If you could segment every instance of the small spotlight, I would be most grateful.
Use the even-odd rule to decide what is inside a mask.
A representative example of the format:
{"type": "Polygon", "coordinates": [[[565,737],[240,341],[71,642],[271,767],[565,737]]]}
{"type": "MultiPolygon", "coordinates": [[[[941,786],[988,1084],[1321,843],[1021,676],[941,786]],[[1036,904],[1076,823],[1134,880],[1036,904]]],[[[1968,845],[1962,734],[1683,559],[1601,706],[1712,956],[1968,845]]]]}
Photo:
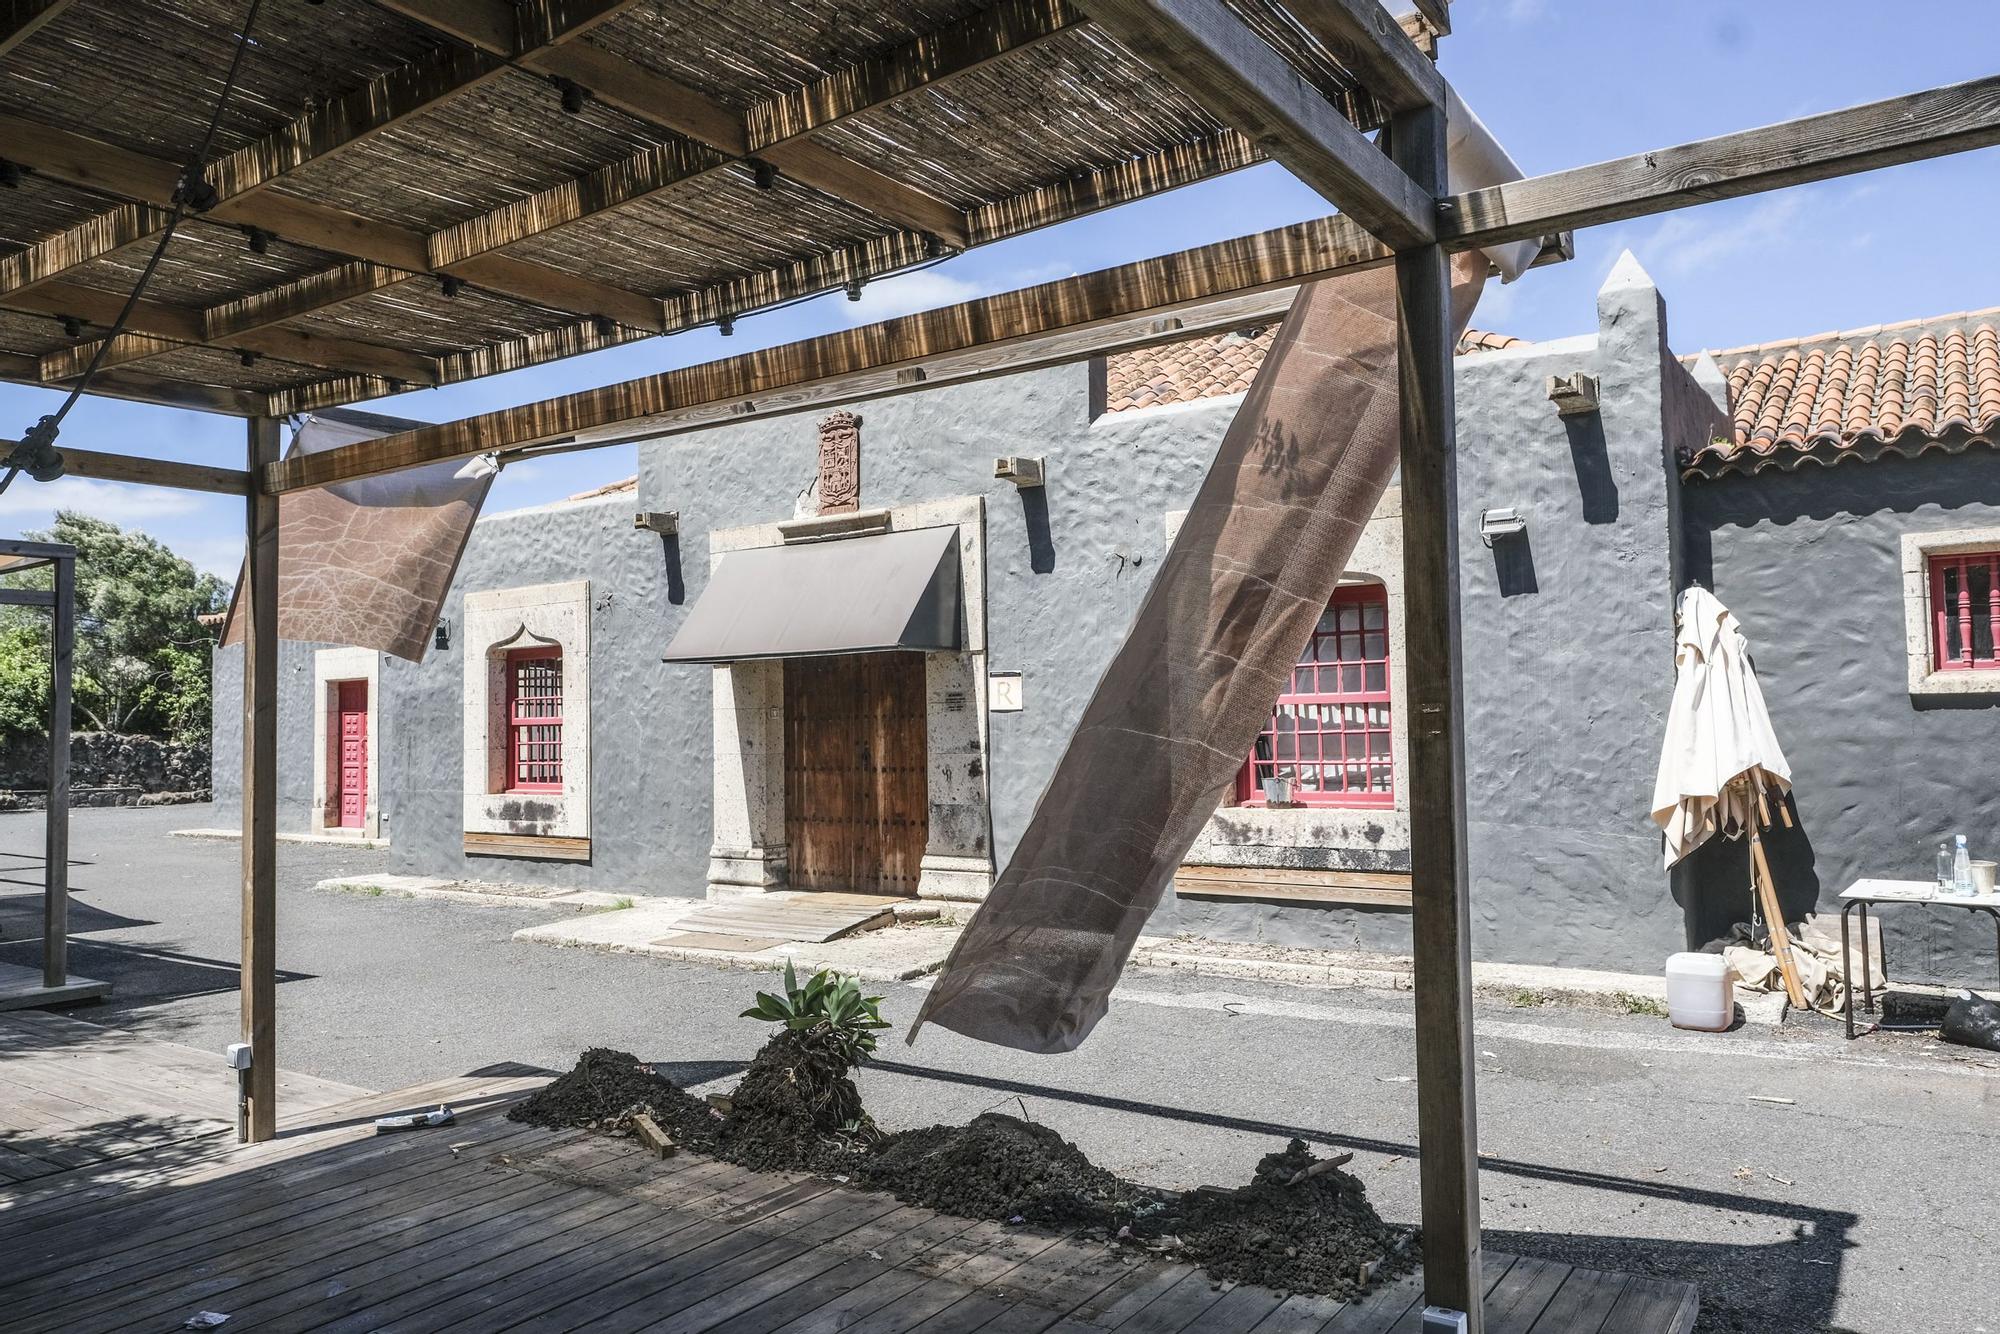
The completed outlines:
{"type": "Polygon", "coordinates": [[[57,315],[56,318],[66,337],[73,340],[81,337],[83,330],[83,323],[80,318],[70,315],[57,315]]]}
{"type": "Polygon", "coordinates": [[[442,294],[446,299],[456,298],[462,290],[462,280],[455,275],[445,274],[439,274],[439,286],[442,294]]]}
{"type": "Polygon", "coordinates": [[[259,353],[249,349],[239,349],[238,354],[238,359],[241,366],[247,369],[253,367],[259,358],[259,353]]]}
{"type": "Polygon", "coordinates": [[[268,254],[272,234],[257,226],[246,226],[244,230],[249,250],[254,254],[262,256],[268,254]]]}
{"type": "Polygon", "coordinates": [[[18,164],[4,158],[0,158],[0,187],[17,189],[21,186],[25,169],[18,164]]]}
{"type": "Polygon", "coordinates": [[[562,109],[567,113],[573,115],[581,114],[589,97],[588,91],[570,79],[560,76],[551,76],[551,82],[559,90],[562,109]]]}
{"type": "Polygon", "coordinates": [[[750,159],[755,187],[760,190],[769,190],[775,187],[779,173],[775,165],[761,159],[750,159]]]}
{"type": "Polygon", "coordinates": [[[175,187],[172,198],[174,203],[181,204],[198,213],[210,212],[219,202],[219,196],[213,185],[207,180],[202,166],[197,162],[190,162],[185,168],[175,187]]]}
{"type": "Polygon", "coordinates": [[[717,316],[716,324],[720,335],[724,337],[733,336],[735,320],[733,315],[725,313],[717,316]]]}
{"type": "Polygon", "coordinates": [[[592,323],[593,331],[597,337],[608,339],[616,335],[617,324],[610,316],[599,314],[593,316],[592,323]]]}
{"type": "Polygon", "coordinates": [[[924,254],[927,259],[935,260],[944,258],[954,253],[953,249],[940,238],[934,234],[926,233],[924,237],[924,254]]]}
{"type": "Polygon", "coordinates": [[[859,302],[862,298],[863,289],[866,281],[860,277],[849,279],[845,286],[847,300],[851,302],[859,302]]]}

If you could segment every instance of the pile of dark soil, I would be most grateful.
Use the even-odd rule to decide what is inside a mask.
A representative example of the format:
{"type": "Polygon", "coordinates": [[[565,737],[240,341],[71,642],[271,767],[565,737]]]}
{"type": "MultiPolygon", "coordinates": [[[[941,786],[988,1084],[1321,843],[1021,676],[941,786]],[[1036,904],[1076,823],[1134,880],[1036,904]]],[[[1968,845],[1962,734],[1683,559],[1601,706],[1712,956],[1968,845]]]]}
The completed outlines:
{"type": "Polygon", "coordinates": [[[849,1176],[904,1201],[958,1216],[1098,1232],[1201,1266],[1214,1277],[1347,1299],[1376,1279],[1401,1273],[1412,1264],[1408,1235],[1383,1223],[1369,1203],[1360,1180],[1313,1156],[1299,1139],[1260,1160],[1251,1184],[1232,1190],[1204,1186],[1181,1195],[1129,1182],[1090,1162],[1083,1152],[1047,1126],[989,1111],[963,1126],[936,1126],[884,1136],[873,1126],[838,1051],[807,1036],[781,1031],[756,1055],[723,1117],[627,1053],[601,1048],[585,1052],[575,1068],[508,1113],[515,1120],[549,1128],[622,1129],[634,1107],[645,1107],[681,1146],[751,1168],[849,1176]]]}
{"type": "Polygon", "coordinates": [[[721,1124],[717,1152],[727,1160],[754,1169],[845,1173],[852,1170],[878,1136],[835,1044],[809,1034],[781,1031],[759,1050],[731,1098],[731,1108],[721,1124]]]}
{"type": "Polygon", "coordinates": [[[715,1153],[720,1126],[716,1115],[703,1101],[692,1096],[630,1054],[605,1047],[585,1050],[574,1068],[507,1112],[511,1120],[548,1129],[608,1127],[623,1120],[634,1108],[643,1108],[683,1148],[715,1153]]]}
{"type": "Polygon", "coordinates": [[[862,1183],[894,1193],[901,1200],[965,1217],[1024,1222],[1051,1227],[1091,1227],[1113,1232],[1162,1209],[1162,1194],[1127,1182],[1091,1163],[1081,1151],[1048,1127],[989,1111],[964,1126],[938,1126],[886,1136],[860,1171],[862,1183]]]}
{"type": "Polygon", "coordinates": [[[1313,1176],[1303,1175],[1318,1162],[1300,1139],[1292,1139],[1284,1151],[1267,1155],[1259,1163],[1250,1185],[1233,1190],[1202,1188],[1182,1196],[1170,1211],[1142,1225],[1145,1232],[1166,1232],[1179,1239],[1178,1257],[1197,1263],[1213,1276],[1284,1290],[1319,1293],[1345,1299],[1359,1293],[1371,1280],[1403,1273],[1412,1265],[1409,1234],[1385,1224],[1368,1201],[1361,1180],[1323,1164],[1313,1176]]]}

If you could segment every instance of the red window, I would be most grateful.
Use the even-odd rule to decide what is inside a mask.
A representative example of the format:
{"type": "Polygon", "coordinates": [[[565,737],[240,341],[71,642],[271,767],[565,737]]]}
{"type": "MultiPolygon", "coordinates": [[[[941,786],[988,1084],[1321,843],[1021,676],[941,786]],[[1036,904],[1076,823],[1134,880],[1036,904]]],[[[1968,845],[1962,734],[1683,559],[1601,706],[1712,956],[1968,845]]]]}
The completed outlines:
{"type": "Polygon", "coordinates": [[[505,790],[519,792],[561,792],[563,785],[562,731],[562,661],[559,647],[512,650],[506,656],[506,721],[508,733],[508,765],[505,790]]]}
{"type": "Polygon", "coordinates": [[[1936,671],[2000,668],[2000,570],[2000,551],[1931,557],[1929,563],[1933,617],[1933,663],[1936,671]]]}
{"type": "Polygon", "coordinates": [[[1245,805],[1267,805],[1265,779],[1291,779],[1292,800],[1314,806],[1388,807],[1394,804],[1390,719],[1391,709],[1387,589],[1376,584],[1341,587],[1318,623],[1238,779],[1238,801],[1245,805]]]}

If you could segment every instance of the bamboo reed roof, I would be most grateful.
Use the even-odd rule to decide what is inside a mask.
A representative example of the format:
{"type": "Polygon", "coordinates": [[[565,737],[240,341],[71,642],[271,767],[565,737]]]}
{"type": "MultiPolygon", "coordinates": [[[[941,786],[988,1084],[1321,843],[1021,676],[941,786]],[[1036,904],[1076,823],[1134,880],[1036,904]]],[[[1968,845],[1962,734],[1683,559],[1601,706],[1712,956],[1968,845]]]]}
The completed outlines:
{"type": "MultiPolygon", "coordinates": [[[[291,413],[482,376],[710,322],[886,273],[1252,164],[1261,154],[1062,0],[268,0],[264,0],[205,170],[221,202],[182,221],[124,335],[109,351],[92,391],[248,415],[291,413]]],[[[182,165],[200,138],[234,51],[245,0],[24,0],[0,12],[0,379],[65,388],[84,369],[156,245],[182,165]]],[[[1278,0],[1228,0],[1229,8],[1359,128],[1383,120],[1374,99],[1278,0]]]]}

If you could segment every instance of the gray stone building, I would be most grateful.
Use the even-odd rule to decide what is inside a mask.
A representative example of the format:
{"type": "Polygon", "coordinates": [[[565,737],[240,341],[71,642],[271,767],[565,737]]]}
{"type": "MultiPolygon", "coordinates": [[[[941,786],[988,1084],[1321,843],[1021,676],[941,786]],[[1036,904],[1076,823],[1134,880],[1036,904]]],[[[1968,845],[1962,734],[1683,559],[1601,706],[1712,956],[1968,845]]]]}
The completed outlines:
{"type": "MultiPolygon", "coordinates": [[[[977,900],[1009,853],[1263,353],[1269,331],[1249,330],[1106,359],[884,398],[821,421],[799,415],[645,443],[636,482],[559,504],[485,517],[476,526],[430,655],[420,666],[338,646],[284,646],[281,828],[385,841],[400,871],[700,897],[798,885],[977,900]],[[675,532],[635,528],[634,512],[677,514],[675,532]],[[822,658],[783,656],[806,638],[822,658]]],[[[1744,848],[1715,846],[1670,878],[1647,810],[1672,675],[1674,594],[1690,577],[1706,581],[1742,618],[1795,771],[1798,827],[1772,836],[1789,911],[1825,910],[1856,875],[1923,876],[1937,840],[1961,830],[1984,852],[2000,844],[1996,557],[2000,534],[2000,361],[1990,317],[1969,316],[1688,359],[1673,352],[1661,294],[1629,255],[1600,291],[1594,331],[1542,344],[1470,335],[1458,358],[1459,484],[1474,950],[1483,959],[1643,971],[1747,914],[1744,848]]],[[[1151,929],[1287,944],[1403,950],[1409,902],[1398,497],[1392,486],[1236,790],[1216,812],[1151,929]]],[[[1984,976],[1991,940],[1970,924],[1908,915],[1886,923],[1899,975],[1984,976]]],[[[238,801],[237,716],[223,706],[216,725],[217,803],[238,801]]],[[[236,652],[216,656],[217,700],[239,691],[236,652]]]]}

